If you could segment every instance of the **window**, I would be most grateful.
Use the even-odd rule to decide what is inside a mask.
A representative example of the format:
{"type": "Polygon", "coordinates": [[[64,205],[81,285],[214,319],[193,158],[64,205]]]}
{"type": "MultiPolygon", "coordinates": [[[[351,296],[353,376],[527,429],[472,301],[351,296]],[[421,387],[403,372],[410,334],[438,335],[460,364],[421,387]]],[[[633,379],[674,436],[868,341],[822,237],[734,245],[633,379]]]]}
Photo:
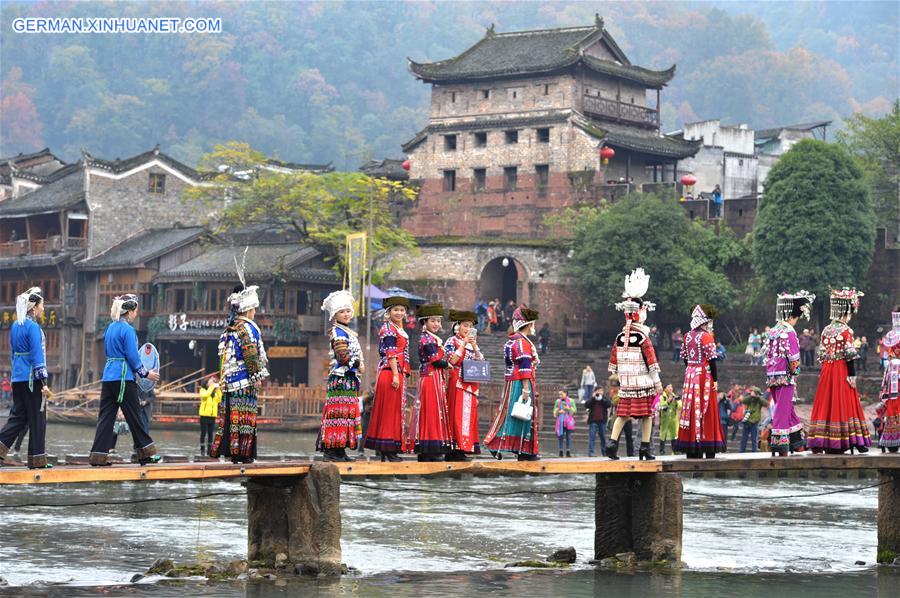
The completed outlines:
{"type": "Polygon", "coordinates": [[[473,134],[474,140],[474,147],[478,148],[482,148],[487,146],[487,132],[477,132],[473,134]]]}
{"type": "Polygon", "coordinates": [[[744,161],[743,159],[739,159],[739,166],[744,166],[744,161]]]}
{"type": "Polygon", "coordinates": [[[537,184],[539,189],[546,189],[549,183],[549,165],[535,165],[536,179],[537,184]]]}
{"type": "Polygon", "coordinates": [[[151,173],[149,175],[149,192],[152,193],[162,194],[165,193],[165,174],[151,173]]]}
{"type": "Polygon", "coordinates": [[[505,138],[506,144],[518,144],[518,130],[509,130],[505,132],[505,138]]]}
{"type": "Polygon", "coordinates": [[[447,191],[451,192],[456,190],[456,170],[443,170],[443,191],[447,191]]]}
{"type": "Polygon", "coordinates": [[[456,101],[456,92],[451,92],[451,103],[455,103],[456,101]]]}
{"type": "Polygon", "coordinates": [[[517,166],[512,166],[510,167],[504,167],[504,173],[505,191],[512,191],[516,190],[517,186],[517,166]]]}
{"type": "Polygon", "coordinates": [[[486,188],[486,168],[474,168],[473,171],[473,187],[474,191],[484,191],[486,188]]]}
{"type": "Polygon", "coordinates": [[[456,151],[457,147],[457,135],[444,135],[444,151],[456,151]]]}
{"type": "Polygon", "coordinates": [[[548,84],[544,84],[543,95],[549,95],[550,85],[548,84]]]}
{"type": "Polygon", "coordinates": [[[480,98],[483,99],[489,99],[490,97],[490,89],[483,89],[481,90],[480,91],[480,98]]]}
{"type": "Polygon", "coordinates": [[[550,143],[550,128],[536,128],[537,138],[537,142],[542,143],[550,143]]]}
{"type": "Polygon", "coordinates": [[[187,311],[187,306],[188,290],[183,288],[179,288],[174,290],[174,295],[175,299],[174,306],[174,311],[179,313],[187,311]]]}

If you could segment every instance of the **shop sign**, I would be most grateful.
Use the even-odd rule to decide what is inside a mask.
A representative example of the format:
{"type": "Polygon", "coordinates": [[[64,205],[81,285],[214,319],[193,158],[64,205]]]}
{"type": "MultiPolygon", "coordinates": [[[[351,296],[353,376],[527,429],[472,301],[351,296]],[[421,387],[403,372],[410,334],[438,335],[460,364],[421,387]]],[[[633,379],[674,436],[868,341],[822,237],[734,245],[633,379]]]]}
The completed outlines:
{"type": "Polygon", "coordinates": [[[224,329],[227,323],[224,319],[189,319],[187,314],[182,313],[178,314],[170,314],[168,320],[168,328],[172,331],[186,331],[190,329],[198,330],[203,329],[214,329],[219,330],[224,329]]]}
{"type": "Polygon", "coordinates": [[[303,346],[273,346],[266,349],[266,353],[269,358],[306,358],[308,353],[308,348],[303,346]]]}

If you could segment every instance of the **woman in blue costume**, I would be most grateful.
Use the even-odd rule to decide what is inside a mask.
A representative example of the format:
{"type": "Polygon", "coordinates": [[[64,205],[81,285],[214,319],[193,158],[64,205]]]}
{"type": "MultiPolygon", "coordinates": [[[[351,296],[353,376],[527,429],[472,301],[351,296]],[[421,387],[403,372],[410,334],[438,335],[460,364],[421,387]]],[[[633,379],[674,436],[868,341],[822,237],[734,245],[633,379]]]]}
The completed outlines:
{"type": "Polygon", "coordinates": [[[159,462],[155,445],[141,418],[142,408],[139,403],[139,390],[135,380],[136,376],[156,381],[160,378],[158,371],[149,371],[143,366],[139,355],[137,334],[131,324],[138,315],[138,298],[133,293],[114,298],[110,315],[113,321],[107,328],[104,337],[104,346],[107,359],[102,378],[99,417],[89,461],[92,466],[112,465],[108,460],[109,449],[113,446],[114,426],[118,410],[121,409],[131,431],[138,462],[142,465],[159,462]]]}
{"type": "Polygon", "coordinates": [[[10,329],[10,354],[12,358],[12,369],[13,405],[7,421],[0,434],[0,462],[6,457],[9,448],[26,429],[30,430],[27,462],[27,466],[32,469],[49,467],[45,450],[46,415],[45,398],[49,393],[44,334],[38,322],[42,318],[44,306],[41,289],[34,287],[16,298],[16,321],[10,329]]]}

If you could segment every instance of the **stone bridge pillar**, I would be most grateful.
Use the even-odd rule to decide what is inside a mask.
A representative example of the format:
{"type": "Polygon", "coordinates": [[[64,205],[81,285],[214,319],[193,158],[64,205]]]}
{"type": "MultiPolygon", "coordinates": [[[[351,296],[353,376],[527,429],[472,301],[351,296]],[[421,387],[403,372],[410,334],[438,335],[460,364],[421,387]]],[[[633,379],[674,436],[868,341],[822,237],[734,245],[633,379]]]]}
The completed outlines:
{"type": "Polygon", "coordinates": [[[879,491],[877,521],[878,530],[877,535],[878,540],[877,559],[879,563],[891,563],[900,556],[900,471],[894,470],[880,470],[879,475],[879,491]]]}
{"type": "Polygon", "coordinates": [[[595,559],[600,560],[621,553],[633,552],[639,561],[681,561],[682,535],[683,498],[681,477],[676,474],[650,473],[596,474],[595,513],[595,559]]]}
{"type": "Polygon", "coordinates": [[[274,562],[277,554],[284,553],[300,572],[310,574],[341,575],[341,556],[340,474],[335,464],[313,463],[307,475],[294,477],[251,478],[247,483],[248,535],[248,560],[274,562]]]}

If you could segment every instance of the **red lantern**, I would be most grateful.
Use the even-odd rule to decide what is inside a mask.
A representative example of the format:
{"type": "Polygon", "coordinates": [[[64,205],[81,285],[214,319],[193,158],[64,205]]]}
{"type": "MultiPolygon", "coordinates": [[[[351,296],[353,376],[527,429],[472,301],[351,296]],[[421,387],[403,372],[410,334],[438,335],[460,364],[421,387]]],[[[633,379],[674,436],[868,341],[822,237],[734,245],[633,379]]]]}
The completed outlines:
{"type": "Polygon", "coordinates": [[[408,159],[403,161],[401,165],[404,170],[409,171],[411,167],[411,163],[408,159]]]}
{"type": "Polygon", "coordinates": [[[686,174],[681,177],[681,183],[689,188],[696,184],[697,180],[696,177],[691,174],[686,174]]]}
{"type": "Polygon", "coordinates": [[[604,165],[607,165],[610,159],[611,159],[615,156],[615,152],[612,148],[604,146],[600,151],[600,156],[604,165]]]}

